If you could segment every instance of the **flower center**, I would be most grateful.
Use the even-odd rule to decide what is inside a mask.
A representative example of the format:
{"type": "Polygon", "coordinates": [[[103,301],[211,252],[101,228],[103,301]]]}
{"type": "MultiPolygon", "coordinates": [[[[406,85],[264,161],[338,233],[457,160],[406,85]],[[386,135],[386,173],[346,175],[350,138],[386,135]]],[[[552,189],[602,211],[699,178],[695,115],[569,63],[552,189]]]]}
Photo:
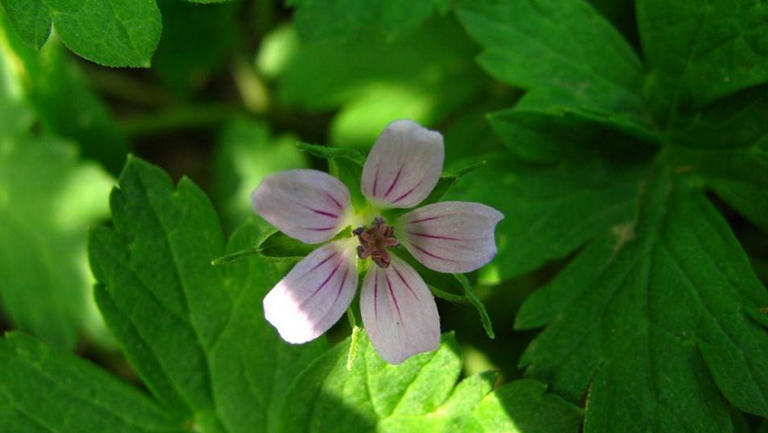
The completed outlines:
{"type": "Polygon", "coordinates": [[[359,227],[352,232],[358,237],[360,244],[357,249],[358,255],[361,260],[369,257],[381,268],[387,268],[392,260],[386,248],[398,246],[399,242],[394,236],[394,228],[387,225],[381,217],[376,217],[369,228],[363,227],[359,227]]]}

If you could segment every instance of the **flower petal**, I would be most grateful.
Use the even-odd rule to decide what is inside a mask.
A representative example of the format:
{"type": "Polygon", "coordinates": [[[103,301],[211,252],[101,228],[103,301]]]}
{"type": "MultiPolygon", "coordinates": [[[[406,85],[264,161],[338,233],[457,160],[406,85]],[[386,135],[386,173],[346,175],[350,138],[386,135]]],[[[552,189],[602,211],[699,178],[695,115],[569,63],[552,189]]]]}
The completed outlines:
{"type": "Polygon", "coordinates": [[[437,184],[443,167],[444,155],[443,137],[440,133],[426,129],[408,119],[391,122],[384,130],[372,149],[365,163],[362,178],[362,191],[368,199],[382,207],[397,208],[407,208],[414,207],[425,199],[437,184]]]}
{"type": "Polygon", "coordinates": [[[309,244],[321,243],[332,238],[344,228],[343,224],[350,205],[350,193],[342,182],[326,173],[317,170],[297,169],[285,171],[266,177],[251,195],[253,208],[255,212],[288,236],[309,244]]]}
{"type": "Polygon", "coordinates": [[[440,333],[439,317],[434,298],[423,280],[413,268],[401,259],[393,255],[390,266],[383,268],[372,266],[366,274],[361,295],[361,312],[364,325],[373,346],[382,358],[391,364],[399,364],[409,357],[419,353],[435,350],[439,347],[440,333]]]}
{"type": "Polygon", "coordinates": [[[342,316],[354,297],[358,281],[358,276],[356,267],[354,243],[347,240],[341,240],[323,246],[315,250],[301,261],[268,293],[263,302],[265,317],[275,327],[285,341],[296,344],[306,342],[316,338],[329,329],[342,316]]]}
{"type": "Polygon", "coordinates": [[[439,272],[452,273],[464,273],[478,269],[490,261],[497,253],[494,237],[494,229],[498,222],[503,219],[504,215],[492,208],[481,204],[465,202],[442,202],[425,206],[402,215],[395,224],[395,235],[417,260],[429,268],[439,272]]]}

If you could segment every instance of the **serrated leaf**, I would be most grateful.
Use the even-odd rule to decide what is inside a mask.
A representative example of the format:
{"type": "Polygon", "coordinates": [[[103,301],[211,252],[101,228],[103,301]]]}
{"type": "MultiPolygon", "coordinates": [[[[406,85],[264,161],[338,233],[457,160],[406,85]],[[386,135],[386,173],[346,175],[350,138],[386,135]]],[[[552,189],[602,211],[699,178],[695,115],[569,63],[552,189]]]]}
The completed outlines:
{"type": "MultiPolygon", "coordinates": [[[[161,169],[131,157],[112,195],[113,227],[100,227],[92,231],[89,246],[91,264],[99,283],[96,289],[96,298],[109,327],[153,395],[175,416],[194,422],[203,431],[233,433],[263,431],[291,376],[323,349],[324,340],[301,346],[288,346],[264,320],[261,301],[266,292],[276,283],[280,275],[270,264],[255,257],[216,267],[210,265],[211,260],[225,254],[222,231],[209,199],[190,181],[183,178],[176,187],[161,169]]],[[[233,252],[256,243],[258,235],[252,226],[235,233],[228,250],[233,252]]]]}
{"type": "Polygon", "coordinates": [[[17,31],[27,44],[37,48],[42,47],[44,30],[46,24],[50,32],[50,21],[65,44],[78,55],[87,59],[106,66],[121,67],[148,67],[152,55],[157,47],[162,27],[160,14],[154,0],[136,0],[115,2],[111,0],[1,0],[3,5],[17,31]]]}
{"type": "Polygon", "coordinates": [[[637,220],[622,232],[608,233],[592,242],[549,286],[531,296],[518,314],[516,327],[522,329],[549,324],[548,328],[532,343],[521,360],[528,376],[549,381],[555,391],[577,402],[589,387],[584,432],[622,431],[715,432],[731,431],[730,409],[721,396],[741,410],[765,416],[768,412],[768,335],[752,318],[768,303],[768,294],[753,273],[747,258],[726,223],[702,194],[662,165],[644,187],[637,220]]]}
{"type": "Polygon", "coordinates": [[[88,226],[107,215],[107,196],[113,180],[97,166],[80,162],[73,147],[68,144],[50,139],[39,140],[28,135],[0,138],[0,294],[4,313],[14,327],[33,333],[48,343],[61,348],[73,349],[78,342],[82,331],[87,329],[90,337],[97,337],[100,321],[90,299],[92,278],[87,269],[87,261],[84,251],[88,226]]]}
{"type": "Polygon", "coordinates": [[[399,366],[390,366],[380,359],[363,334],[359,341],[358,354],[348,372],[346,367],[349,342],[344,342],[321,357],[300,376],[288,393],[277,432],[289,432],[293,433],[331,431],[338,433],[368,431],[395,432],[505,432],[522,433],[527,431],[561,433],[578,431],[581,415],[579,409],[550,394],[544,396],[546,386],[536,381],[515,382],[491,393],[495,375],[485,374],[469,377],[456,385],[461,365],[461,355],[452,334],[445,334],[437,351],[414,356],[399,366]],[[509,413],[516,415],[511,420],[509,413]]]}
{"type": "Polygon", "coordinates": [[[65,353],[51,350],[31,338],[20,333],[10,333],[0,340],[0,423],[6,432],[43,433],[73,433],[105,431],[116,433],[181,433],[187,431],[183,426],[181,420],[172,418],[160,407],[136,389],[116,379],[88,362],[65,353]]]}
{"type": "Polygon", "coordinates": [[[763,3],[749,0],[712,0],[704,4],[695,0],[685,0],[670,2],[663,0],[637,0],[638,25],[644,54],[649,72],[647,91],[650,107],[663,125],[680,108],[699,109],[722,97],[742,89],[765,82],[768,78],[768,6],[763,3]]]}
{"type": "Polygon", "coordinates": [[[484,49],[478,62],[492,75],[503,82],[527,89],[543,88],[552,110],[567,110],[588,117],[597,117],[604,122],[617,125],[621,129],[646,130],[649,124],[642,99],[643,77],[642,65],[636,54],[619,33],[584,0],[515,1],[465,1],[458,9],[459,17],[470,34],[484,49]]]}
{"type": "Polygon", "coordinates": [[[506,216],[497,227],[498,256],[487,266],[497,269],[500,278],[511,278],[540,267],[547,261],[563,258],[581,245],[608,228],[630,220],[645,168],[643,163],[611,164],[603,160],[590,160],[577,163],[565,161],[553,166],[537,167],[525,166],[507,154],[488,155],[489,165],[460,181],[448,195],[448,199],[483,203],[501,211],[506,216]]]}
{"type": "Polygon", "coordinates": [[[484,433],[494,433],[561,432],[578,431],[582,415],[581,410],[574,406],[569,405],[557,395],[547,392],[546,384],[533,380],[522,379],[512,382],[497,389],[483,400],[474,411],[474,416],[482,427],[484,433]]]}

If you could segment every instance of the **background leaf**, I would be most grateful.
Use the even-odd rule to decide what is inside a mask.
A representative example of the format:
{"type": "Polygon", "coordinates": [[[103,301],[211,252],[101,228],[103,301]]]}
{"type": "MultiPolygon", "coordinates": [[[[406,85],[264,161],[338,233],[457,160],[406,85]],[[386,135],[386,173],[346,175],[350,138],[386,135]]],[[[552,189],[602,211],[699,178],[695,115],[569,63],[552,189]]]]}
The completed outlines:
{"type": "Polygon", "coordinates": [[[445,10],[450,2],[446,0],[421,0],[409,1],[403,0],[387,1],[377,0],[365,2],[350,0],[331,0],[320,2],[312,0],[288,0],[288,4],[296,7],[296,20],[297,26],[303,37],[307,39],[318,40],[328,38],[351,39],[370,29],[391,39],[416,28],[432,14],[434,9],[445,10]]]}
{"type": "Polygon", "coordinates": [[[540,88],[547,93],[546,104],[555,109],[565,109],[587,116],[605,116],[607,122],[621,127],[644,131],[649,124],[640,95],[643,85],[642,66],[636,54],[615,29],[586,2],[579,0],[559,0],[506,2],[501,0],[466,1],[459,9],[459,17],[469,33],[484,49],[478,60],[485,70],[501,81],[527,89],[540,88]]]}
{"type": "Polygon", "coordinates": [[[460,106],[481,94],[483,90],[483,76],[470,59],[477,50],[453,18],[447,17],[430,20],[420,29],[410,32],[391,42],[382,39],[373,32],[367,32],[347,41],[333,40],[316,40],[300,43],[298,48],[287,60],[277,80],[279,101],[288,106],[317,110],[344,108],[334,119],[330,128],[329,144],[369,148],[386,125],[393,120],[408,118],[429,126],[445,118],[460,106]]]}
{"type": "Polygon", "coordinates": [[[766,416],[768,406],[765,396],[768,379],[764,363],[768,356],[768,335],[751,317],[768,302],[768,293],[756,278],[744,254],[724,221],[705,199],[668,171],[660,168],[644,189],[637,220],[622,233],[607,234],[592,243],[546,288],[530,297],[519,313],[516,326],[522,329],[549,324],[520,360],[528,376],[543,379],[572,401],[578,401],[589,386],[585,431],[646,431],[648,427],[666,431],[731,431],[730,413],[719,394],[741,410],[766,416]]]}
{"type": "Polygon", "coordinates": [[[35,334],[48,343],[61,348],[73,349],[80,339],[82,330],[87,330],[89,337],[103,339],[99,316],[91,300],[92,278],[88,269],[85,248],[88,226],[107,215],[107,196],[113,180],[95,164],[80,162],[72,146],[53,139],[37,139],[28,135],[0,138],[0,295],[4,312],[16,327],[35,334]]]}
{"type": "Polygon", "coordinates": [[[36,52],[23,44],[10,27],[5,16],[0,13],[0,51],[9,64],[9,79],[17,90],[17,97],[23,101],[46,132],[73,140],[77,143],[83,156],[101,162],[108,170],[116,175],[124,164],[125,156],[129,148],[128,139],[122,132],[107,106],[94,91],[80,67],[68,57],[58,38],[54,37],[40,52],[36,52]]]}
{"type": "Polygon", "coordinates": [[[563,258],[575,249],[596,235],[611,227],[617,227],[631,219],[635,200],[639,191],[644,169],[642,164],[613,165],[601,160],[587,161],[576,163],[565,161],[555,166],[534,168],[523,165],[510,156],[499,155],[490,158],[487,166],[459,181],[456,187],[448,193],[447,199],[484,203],[500,210],[506,217],[498,225],[497,238],[499,253],[489,266],[496,269],[500,278],[511,278],[538,268],[547,261],[563,258]]]}
{"type": "Polygon", "coordinates": [[[765,82],[768,78],[768,26],[768,6],[760,2],[717,0],[709,1],[705,7],[695,0],[686,0],[672,3],[661,0],[637,0],[637,14],[644,56],[648,65],[649,75],[647,91],[653,112],[662,125],[668,121],[679,108],[701,108],[736,91],[765,82]]]}

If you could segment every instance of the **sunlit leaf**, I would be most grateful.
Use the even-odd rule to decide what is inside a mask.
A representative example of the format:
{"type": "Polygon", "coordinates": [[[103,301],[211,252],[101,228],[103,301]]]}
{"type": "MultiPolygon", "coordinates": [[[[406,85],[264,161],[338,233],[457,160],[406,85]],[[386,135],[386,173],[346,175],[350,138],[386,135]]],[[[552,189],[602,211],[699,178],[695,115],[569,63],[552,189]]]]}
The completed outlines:
{"type": "Polygon", "coordinates": [[[347,340],[321,357],[299,377],[288,393],[285,406],[282,410],[277,431],[297,433],[324,431],[329,428],[336,432],[380,431],[385,432],[471,432],[524,433],[531,431],[542,433],[565,433],[578,431],[581,417],[580,410],[552,394],[546,393],[546,385],[531,380],[511,383],[492,392],[495,375],[488,373],[466,378],[457,385],[461,364],[461,353],[452,334],[444,334],[440,348],[435,352],[418,355],[397,366],[388,365],[380,359],[364,336],[358,342],[357,355],[352,362],[351,370],[347,371],[347,340]]]}
{"type": "Polygon", "coordinates": [[[37,139],[29,135],[0,138],[0,294],[4,312],[15,327],[35,334],[48,343],[62,348],[73,349],[80,339],[81,332],[86,328],[90,337],[98,337],[100,320],[91,301],[92,278],[88,269],[85,248],[88,226],[108,215],[107,199],[112,180],[103,170],[91,163],[82,163],[71,145],[50,139],[37,139]]]}
{"type": "MultiPolygon", "coordinates": [[[[96,299],[108,325],[130,360],[154,396],[175,416],[199,424],[204,431],[225,431],[231,433],[264,431],[275,405],[281,403],[280,395],[303,365],[323,350],[324,340],[301,346],[290,346],[281,341],[275,330],[265,322],[261,305],[262,298],[280,276],[273,265],[253,257],[220,266],[211,266],[210,261],[225,254],[222,230],[208,198],[189,179],[182,179],[177,186],[160,169],[131,157],[112,195],[113,227],[99,227],[92,231],[89,246],[91,263],[99,284],[96,289],[96,299]]],[[[256,244],[258,235],[253,226],[237,231],[230,243],[229,253],[256,244]]]]}
{"type": "Polygon", "coordinates": [[[159,10],[154,0],[134,0],[126,2],[114,2],[110,0],[1,0],[3,5],[19,35],[29,46],[39,49],[46,40],[52,25],[67,46],[80,56],[100,64],[117,67],[125,66],[149,67],[151,57],[157,46],[162,26],[159,10]]]}

